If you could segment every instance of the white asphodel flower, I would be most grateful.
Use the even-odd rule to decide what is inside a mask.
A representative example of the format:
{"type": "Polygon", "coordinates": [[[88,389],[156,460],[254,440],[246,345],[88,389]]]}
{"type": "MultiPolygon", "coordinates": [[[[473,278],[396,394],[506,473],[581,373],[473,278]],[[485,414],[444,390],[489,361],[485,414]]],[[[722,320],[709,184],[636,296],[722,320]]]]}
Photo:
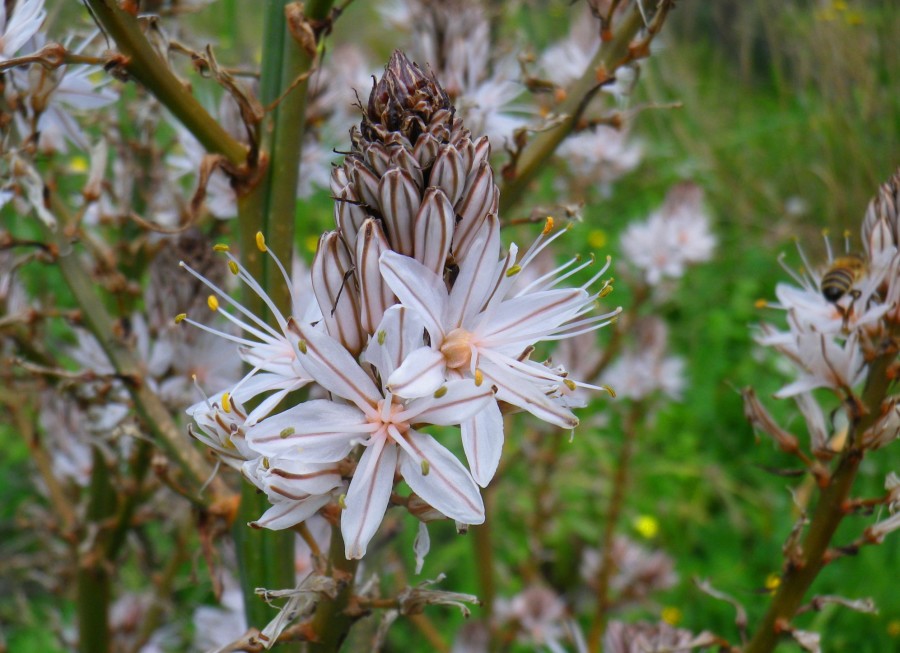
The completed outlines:
{"type": "MultiPolygon", "coordinates": [[[[244,402],[263,393],[271,393],[248,414],[245,422],[250,426],[273,410],[287,394],[308,384],[312,380],[298,360],[296,346],[297,336],[288,329],[289,322],[265,291],[228,250],[227,246],[217,245],[215,249],[226,254],[230,271],[262,299],[274,317],[278,328],[271,326],[240,303],[230,297],[226,292],[184,263],[179,264],[214,292],[209,298],[208,306],[244,331],[247,336],[239,336],[215,329],[180,314],[176,318],[176,322],[184,322],[238,344],[240,357],[254,368],[229,392],[244,402]],[[234,309],[233,313],[220,306],[220,298],[234,309]]],[[[278,259],[272,255],[292,295],[292,306],[295,311],[299,308],[296,296],[303,286],[292,281],[278,259]]],[[[269,252],[261,233],[257,237],[257,247],[264,253],[269,252]]],[[[318,313],[315,307],[311,306],[306,309],[305,319],[313,319],[318,313]]]]}
{"type": "Polygon", "coordinates": [[[865,359],[858,333],[853,332],[845,340],[813,331],[794,330],[783,332],[777,331],[767,325],[763,325],[763,334],[756,339],[761,344],[774,347],[788,358],[800,371],[799,378],[778,391],[775,396],[779,398],[789,397],[823,387],[838,391],[843,391],[851,389],[862,381],[866,372],[865,359]]]}
{"type": "MultiPolygon", "coordinates": [[[[498,262],[500,247],[498,220],[492,215],[487,219],[462,263],[450,292],[441,277],[415,260],[388,250],[381,257],[381,273],[401,304],[420,313],[431,342],[413,351],[386,381],[391,392],[408,397],[427,396],[448,379],[473,378],[477,384],[496,388],[496,398],[527,411],[545,421],[566,428],[574,428],[579,421],[559,395],[564,386],[571,390],[578,384],[545,365],[527,360],[536,342],[562,339],[603,327],[621,310],[584,318],[608,286],[593,294],[586,289],[604,274],[609,263],[580,288],[555,288],[560,282],[589,264],[574,259],[520,288],[515,285],[516,277],[552,239],[539,238],[517,264],[517,249],[513,244],[504,258],[498,262]]],[[[463,443],[475,479],[483,486],[490,481],[498,465],[503,439],[503,427],[499,407],[494,402],[482,413],[462,423],[463,443]]],[[[551,220],[542,235],[550,232],[551,220]]]]}
{"type": "Polygon", "coordinates": [[[34,36],[46,17],[46,12],[44,8],[44,0],[22,0],[15,4],[11,17],[8,16],[6,8],[13,3],[0,3],[0,62],[13,57],[22,46],[34,36]]]}
{"type": "MultiPolygon", "coordinates": [[[[405,401],[382,387],[338,341],[316,328],[292,320],[300,362],[318,384],[331,393],[333,399],[308,401],[260,421],[246,433],[250,446],[263,455],[312,464],[334,463],[346,457],[358,443],[365,447],[343,502],[341,526],[348,558],[361,558],[385,514],[394,484],[394,476],[398,471],[413,491],[445,516],[463,523],[476,524],[484,521],[484,508],[477,485],[463,465],[431,435],[418,431],[414,425],[456,425],[482,411],[494,399],[490,386],[460,379],[443,384],[429,396],[405,401]]],[[[365,354],[366,363],[377,372],[377,378],[386,379],[421,341],[424,326],[414,313],[400,306],[388,310],[365,354]]]]}
{"type": "Polygon", "coordinates": [[[662,207],[651,215],[646,221],[631,224],[622,235],[621,242],[623,256],[636,268],[641,271],[649,285],[656,285],[666,278],[680,278],[688,265],[705,261],[711,257],[716,241],[710,229],[709,219],[703,208],[703,196],[700,188],[691,183],[678,184],[670,190],[662,207]]]}

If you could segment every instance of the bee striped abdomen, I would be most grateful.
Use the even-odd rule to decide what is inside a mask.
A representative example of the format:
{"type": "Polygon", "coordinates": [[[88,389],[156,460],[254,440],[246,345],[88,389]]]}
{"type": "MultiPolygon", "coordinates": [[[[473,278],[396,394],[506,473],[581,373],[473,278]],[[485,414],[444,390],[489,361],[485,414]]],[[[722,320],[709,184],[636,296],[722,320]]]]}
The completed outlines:
{"type": "Polygon", "coordinates": [[[854,285],[864,275],[865,263],[859,256],[846,256],[835,259],[823,276],[821,282],[821,292],[825,299],[833,303],[839,301],[843,296],[851,291],[854,285]]]}

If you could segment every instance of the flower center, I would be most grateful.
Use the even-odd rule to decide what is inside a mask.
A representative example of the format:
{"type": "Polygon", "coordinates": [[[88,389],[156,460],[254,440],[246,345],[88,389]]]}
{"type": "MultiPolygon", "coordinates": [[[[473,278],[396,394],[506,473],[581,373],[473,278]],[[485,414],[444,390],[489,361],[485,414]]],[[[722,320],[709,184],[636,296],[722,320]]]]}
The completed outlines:
{"type": "Polygon", "coordinates": [[[379,416],[376,420],[371,419],[369,420],[379,423],[384,427],[392,425],[398,430],[401,435],[405,435],[410,429],[410,423],[401,419],[396,419],[395,416],[405,410],[402,404],[393,402],[392,399],[385,399],[378,402],[378,412],[379,416]],[[390,402],[389,408],[384,405],[388,402],[390,402]]]}
{"type": "Polygon", "coordinates": [[[473,335],[467,330],[460,328],[456,328],[448,334],[440,348],[441,353],[444,355],[447,367],[451,369],[467,369],[471,366],[472,353],[473,335]]]}

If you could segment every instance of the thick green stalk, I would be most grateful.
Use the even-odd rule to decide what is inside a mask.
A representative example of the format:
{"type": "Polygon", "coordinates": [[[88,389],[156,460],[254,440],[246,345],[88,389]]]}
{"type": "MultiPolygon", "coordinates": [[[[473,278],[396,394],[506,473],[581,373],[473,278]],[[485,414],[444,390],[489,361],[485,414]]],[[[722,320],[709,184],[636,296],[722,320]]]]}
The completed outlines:
{"type": "Polygon", "coordinates": [[[562,118],[551,128],[536,134],[523,149],[515,162],[515,168],[511,175],[504,179],[500,191],[500,209],[501,215],[508,211],[521,200],[528,186],[532,182],[563,140],[574,130],[589,101],[598,90],[603,79],[598,79],[598,72],[612,72],[627,59],[629,51],[629,45],[643,25],[643,19],[639,10],[636,6],[618,27],[612,39],[604,42],[582,76],[567,91],[567,97],[555,112],[562,118]]]}
{"type": "MultiPolygon", "coordinates": [[[[102,554],[101,548],[96,541],[87,551],[79,555],[76,584],[77,590],[77,609],[79,632],[79,652],[84,653],[106,653],[110,651],[109,609],[111,598],[111,566],[102,554]]],[[[95,529],[102,531],[103,523],[116,512],[116,493],[110,482],[107,464],[99,447],[94,447],[92,451],[92,467],[86,521],[88,538],[95,529]]]]}
{"type": "MultiPolygon", "coordinates": [[[[286,0],[269,0],[266,4],[262,74],[260,82],[260,101],[267,107],[277,103],[264,119],[260,130],[262,176],[257,184],[239,201],[239,224],[242,261],[249,273],[261,281],[265,290],[283,313],[290,314],[290,293],[272,258],[265,258],[255,245],[257,231],[264,234],[267,245],[280,260],[289,265],[293,253],[297,187],[302,138],[305,127],[307,84],[303,82],[285,94],[297,78],[310,70],[314,59],[297,44],[288,32],[285,16],[286,0]]],[[[246,523],[259,517],[269,506],[268,501],[251,486],[245,484],[234,534],[237,548],[248,623],[261,629],[274,615],[273,611],[254,594],[255,588],[284,589],[295,585],[294,554],[295,533],[248,529],[246,523]]],[[[331,1],[310,2],[305,15],[313,19],[324,19],[330,9],[331,1]]],[[[262,302],[248,292],[243,301],[248,308],[258,314],[264,314],[262,302]]],[[[289,649],[298,650],[299,644],[290,644],[289,649]]]]}
{"type": "Polygon", "coordinates": [[[355,588],[353,582],[359,560],[346,560],[344,543],[339,526],[333,526],[329,551],[328,573],[340,583],[340,589],[336,597],[330,600],[325,599],[320,603],[314,616],[312,626],[318,640],[309,644],[310,650],[316,653],[338,653],[338,652],[356,618],[345,613],[355,588]]]}
{"type": "Polygon", "coordinates": [[[800,555],[799,559],[790,562],[768,610],[750,642],[745,649],[745,653],[766,653],[773,650],[777,644],[784,627],[789,625],[810,586],[828,561],[826,553],[832,538],[846,513],[843,508],[847,500],[864,454],[853,441],[853,437],[858,437],[870,427],[880,414],[880,408],[888,389],[889,382],[888,371],[895,357],[894,351],[876,358],[870,366],[862,401],[865,412],[851,427],[850,444],[841,457],[827,487],[823,490],[808,529],[806,536],[798,550],[800,555]]]}
{"type": "Polygon", "coordinates": [[[235,166],[245,164],[247,153],[246,147],[234,139],[216,122],[169,68],[167,63],[162,60],[144,36],[135,17],[121,9],[115,0],[85,0],[97,22],[115,42],[118,49],[124,57],[122,65],[128,73],[145,87],[178,118],[181,123],[212,153],[222,154],[235,166]]]}

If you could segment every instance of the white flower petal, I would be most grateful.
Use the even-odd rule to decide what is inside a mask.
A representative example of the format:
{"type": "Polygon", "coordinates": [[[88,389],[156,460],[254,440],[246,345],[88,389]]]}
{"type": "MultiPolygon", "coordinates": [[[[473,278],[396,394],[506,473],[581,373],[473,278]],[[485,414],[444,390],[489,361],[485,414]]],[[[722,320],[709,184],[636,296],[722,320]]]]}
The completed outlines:
{"type": "Polygon", "coordinates": [[[379,438],[365,450],[359,462],[345,500],[346,507],[341,516],[341,530],[345,545],[345,554],[348,559],[361,558],[365,555],[368,544],[380,525],[386,511],[392,489],[398,454],[397,446],[392,442],[388,442],[383,438],[379,438]]]}
{"type": "Polygon", "coordinates": [[[400,366],[387,379],[386,388],[391,392],[399,396],[409,398],[424,397],[434,393],[445,382],[446,362],[444,356],[440,351],[427,347],[421,347],[408,355],[400,366]]]}
{"type": "Polygon", "coordinates": [[[450,518],[468,524],[479,524],[484,522],[484,507],[478,487],[469,473],[453,454],[441,445],[432,436],[410,430],[406,438],[407,443],[400,460],[400,472],[412,490],[433,507],[450,518]]]}
{"type": "Polygon", "coordinates": [[[504,440],[503,420],[499,407],[496,402],[492,400],[487,407],[473,417],[462,422],[461,427],[463,445],[467,460],[474,479],[481,487],[486,487],[493,477],[499,464],[504,440]]]}
{"type": "Polygon", "coordinates": [[[299,359],[301,363],[318,384],[330,392],[353,402],[363,411],[370,411],[374,409],[373,398],[380,396],[380,392],[359,365],[355,358],[339,342],[328,335],[314,328],[291,320],[291,328],[295,329],[301,340],[298,344],[299,359]]]}
{"type": "Polygon", "coordinates": [[[265,456],[282,455],[296,457],[308,462],[333,462],[341,459],[350,453],[356,441],[364,437],[370,432],[364,415],[356,407],[338,404],[324,399],[307,401],[281,413],[268,417],[247,430],[246,438],[252,449],[265,456]]]}
{"type": "Polygon", "coordinates": [[[388,250],[380,258],[380,268],[386,282],[402,304],[418,312],[424,321],[434,343],[441,341],[444,336],[443,325],[448,299],[448,295],[444,281],[433,272],[417,261],[388,250]]]}
{"type": "Polygon", "coordinates": [[[477,387],[472,379],[463,379],[448,382],[445,386],[446,390],[440,397],[433,397],[416,399],[408,405],[405,414],[411,422],[419,422],[437,425],[456,425],[482,411],[490,402],[494,401],[493,389],[489,383],[484,383],[477,387]]]}

